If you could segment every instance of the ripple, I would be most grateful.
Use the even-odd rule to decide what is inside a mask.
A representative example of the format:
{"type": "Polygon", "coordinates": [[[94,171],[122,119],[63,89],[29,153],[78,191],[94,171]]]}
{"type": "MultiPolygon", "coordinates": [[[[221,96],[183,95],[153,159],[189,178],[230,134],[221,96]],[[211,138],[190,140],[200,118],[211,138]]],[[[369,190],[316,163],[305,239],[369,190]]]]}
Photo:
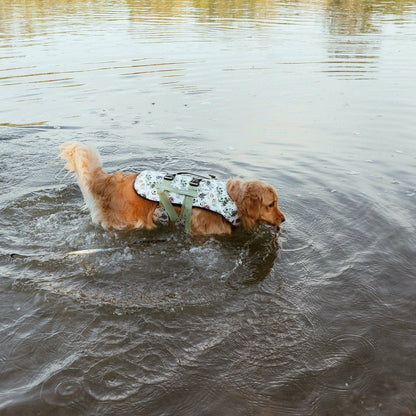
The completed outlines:
{"type": "Polygon", "coordinates": [[[300,379],[292,378],[283,379],[277,383],[273,382],[266,386],[262,393],[267,399],[265,401],[266,407],[269,411],[264,414],[270,415],[282,415],[287,416],[291,415],[296,416],[315,415],[321,399],[318,393],[310,386],[305,386],[300,379]]]}
{"type": "Polygon", "coordinates": [[[240,315],[230,316],[222,323],[217,323],[213,332],[197,344],[186,349],[186,364],[198,385],[198,397],[210,404],[214,396],[214,406],[221,402],[223,390],[218,386],[226,386],[227,398],[237,398],[245,403],[244,410],[251,406],[255,409],[270,409],[271,414],[280,414],[275,412],[280,411],[284,414],[305,414],[299,409],[306,410],[310,404],[301,403],[296,407],[296,401],[305,399],[305,386],[300,376],[305,358],[312,347],[315,329],[313,322],[307,315],[297,310],[295,306],[282,302],[272,302],[270,297],[262,301],[256,300],[256,306],[247,304],[247,308],[265,311],[262,302],[268,305],[268,312],[246,319],[242,323],[240,315]],[[205,388],[205,399],[199,390],[205,388]],[[206,363],[201,369],[200,362],[206,363]]]}
{"type": "Polygon", "coordinates": [[[95,356],[106,357],[126,353],[131,347],[131,342],[134,337],[129,328],[125,327],[125,325],[119,323],[117,324],[109,322],[106,322],[105,327],[99,330],[96,335],[97,339],[94,344],[93,353],[95,356]]]}
{"type": "Polygon", "coordinates": [[[299,247],[293,248],[281,248],[282,252],[295,252],[302,251],[306,249],[311,248],[312,244],[310,242],[299,247]]]}
{"type": "Polygon", "coordinates": [[[75,404],[80,404],[85,398],[84,373],[81,369],[74,369],[68,368],[58,372],[53,375],[46,381],[42,385],[40,395],[43,400],[49,404],[60,406],[67,406],[75,404]]]}
{"type": "Polygon", "coordinates": [[[125,400],[137,393],[140,390],[142,374],[135,362],[115,356],[102,360],[89,369],[85,377],[86,391],[95,399],[99,401],[118,401],[125,400]]]}
{"type": "MultiPolygon", "coordinates": [[[[270,274],[275,264],[277,248],[269,239],[269,231],[230,241],[210,240],[199,242],[178,233],[172,236],[169,230],[152,233],[152,239],[139,237],[149,235],[141,232],[125,235],[116,235],[98,232],[95,228],[87,228],[68,235],[66,241],[60,241],[63,246],[69,246],[66,251],[73,250],[76,241],[83,235],[83,241],[94,246],[119,246],[119,250],[114,249],[76,257],[55,254],[41,255],[13,256],[12,261],[23,270],[19,279],[18,287],[31,287],[57,294],[68,296],[77,301],[91,305],[107,305],[117,308],[117,313],[127,313],[144,308],[161,309],[212,304],[216,304],[228,294],[224,289],[224,281],[234,283],[234,286],[257,284],[270,274]],[[66,266],[63,274],[62,265],[66,266]],[[154,284],[156,278],[158,285],[154,284]]],[[[45,237],[51,227],[55,228],[59,221],[56,216],[52,215],[41,221],[45,237]]],[[[61,228],[67,228],[64,223],[61,228]]]]}
{"type": "Polygon", "coordinates": [[[327,344],[328,350],[322,358],[321,365],[322,371],[318,378],[318,382],[325,388],[336,391],[349,391],[353,389],[356,391],[365,391],[371,382],[372,376],[368,365],[374,358],[375,348],[372,342],[363,336],[357,335],[345,334],[331,339],[327,344]]]}

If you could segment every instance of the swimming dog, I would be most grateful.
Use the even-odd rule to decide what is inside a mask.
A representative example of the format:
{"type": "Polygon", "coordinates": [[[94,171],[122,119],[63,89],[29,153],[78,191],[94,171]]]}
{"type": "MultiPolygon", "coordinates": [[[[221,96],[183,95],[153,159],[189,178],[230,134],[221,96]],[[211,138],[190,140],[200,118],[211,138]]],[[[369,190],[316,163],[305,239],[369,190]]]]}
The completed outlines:
{"type": "MultiPolygon", "coordinates": [[[[118,172],[111,174],[105,172],[98,152],[94,146],[75,142],[68,142],[61,145],[59,157],[66,161],[66,168],[70,171],[74,171],[85,201],[91,213],[93,222],[99,224],[106,229],[126,230],[133,229],[151,229],[157,227],[156,213],[160,207],[160,203],[146,198],[138,194],[135,188],[135,184],[139,174],[118,172]]],[[[268,224],[279,228],[285,218],[278,206],[278,197],[276,191],[271,185],[259,180],[243,180],[239,178],[230,178],[225,182],[226,196],[234,204],[238,220],[234,223],[219,213],[202,207],[192,207],[190,219],[190,227],[193,235],[212,235],[231,234],[237,227],[242,227],[247,230],[252,230],[260,224],[268,224]]],[[[179,214],[181,208],[175,205],[174,210],[179,214]]]]}

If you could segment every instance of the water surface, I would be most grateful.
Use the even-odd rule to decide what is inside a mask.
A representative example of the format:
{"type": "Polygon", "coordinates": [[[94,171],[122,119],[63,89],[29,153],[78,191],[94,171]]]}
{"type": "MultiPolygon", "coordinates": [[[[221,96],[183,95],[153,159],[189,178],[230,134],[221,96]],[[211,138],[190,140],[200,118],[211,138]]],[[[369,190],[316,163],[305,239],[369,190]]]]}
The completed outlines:
{"type": "Polygon", "coordinates": [[[0,5],[0,311],[0,415],[107,415],[416,415],[416,283],[415,82],[416,52],[416,1],[169,1],[2,1],[0,5]],[[69,139],[97,145],[107,171],[138,170],[145,168],[264,179],[278,189],[280,206],[287,219],[276,246],[273,231],[265,227],[250,235],[239,233],[230,238],[192,239],[177,231],[110,233],[92,224],[74,180],[57,161],[58,146],[69,139]],[[87,255],[67,256],[68,252],[94,248],[112,249],[87,255]]]}

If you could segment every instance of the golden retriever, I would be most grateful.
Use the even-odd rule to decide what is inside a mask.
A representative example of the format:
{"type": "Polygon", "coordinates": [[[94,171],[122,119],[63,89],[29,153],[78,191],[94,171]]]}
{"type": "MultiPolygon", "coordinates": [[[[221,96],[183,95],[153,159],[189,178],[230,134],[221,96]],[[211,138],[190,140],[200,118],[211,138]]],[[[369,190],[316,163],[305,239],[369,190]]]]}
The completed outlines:
{"type": "MultiPolygon", "coordinates": [[[[68,142],[61,145],[59,157],[67,162],[65,167],[70,171],[75,171],[76,176],[85,201],[90,209],[93,221],[107,229],[127,230],[136,228],[151,229],[157,226],[154,221],[154,215],[159,203],[140,197],[136,192],[133,187],[137,174],[120,172],[112,174],[104,173],[100,157],[95,147],[75,142],[68,142]]],[[[240,221],[240,226],[247,230],[252,230],[258,225],[263,223],[279,227],[285,219],[277,204],[278,200],[276,192],[272,186],[258,180],[243,180],[239,178],[229,178],[226,184],[226,188],[230,197],[235,203],[240,221]]],[[[191,229],[193,235],[210,235],[231,234],[235,227],[218,213],[199,208],[193,208],[191,216],[191,229]]],[[[179,212],[180,208],[174,207],[179,212]]]]}

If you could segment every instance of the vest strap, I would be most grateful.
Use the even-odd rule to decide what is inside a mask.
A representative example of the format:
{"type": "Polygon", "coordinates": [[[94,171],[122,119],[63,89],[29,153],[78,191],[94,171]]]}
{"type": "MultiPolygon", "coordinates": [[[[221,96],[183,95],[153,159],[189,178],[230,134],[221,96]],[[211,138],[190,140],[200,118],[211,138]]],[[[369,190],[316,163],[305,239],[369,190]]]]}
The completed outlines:
{"type": "Polygon", "coordinates": [[[198,184],[194,184],[192,183],[188,189],[179,189],[172,186],[172,178],[165,178],[160,183],[156,184],[156,188],[159,195],[160,201],[168,214],[171,221],[175,223],[182,219],[185,221],[185,231],[190,234],[191,231],[191,216],[193,203],[197,193],[198,184]],[[184,200],[181,208],[180,215],[178,215],[169,198],[170,191],[171,192],[182,195],[184,195],[184,200]]]}

